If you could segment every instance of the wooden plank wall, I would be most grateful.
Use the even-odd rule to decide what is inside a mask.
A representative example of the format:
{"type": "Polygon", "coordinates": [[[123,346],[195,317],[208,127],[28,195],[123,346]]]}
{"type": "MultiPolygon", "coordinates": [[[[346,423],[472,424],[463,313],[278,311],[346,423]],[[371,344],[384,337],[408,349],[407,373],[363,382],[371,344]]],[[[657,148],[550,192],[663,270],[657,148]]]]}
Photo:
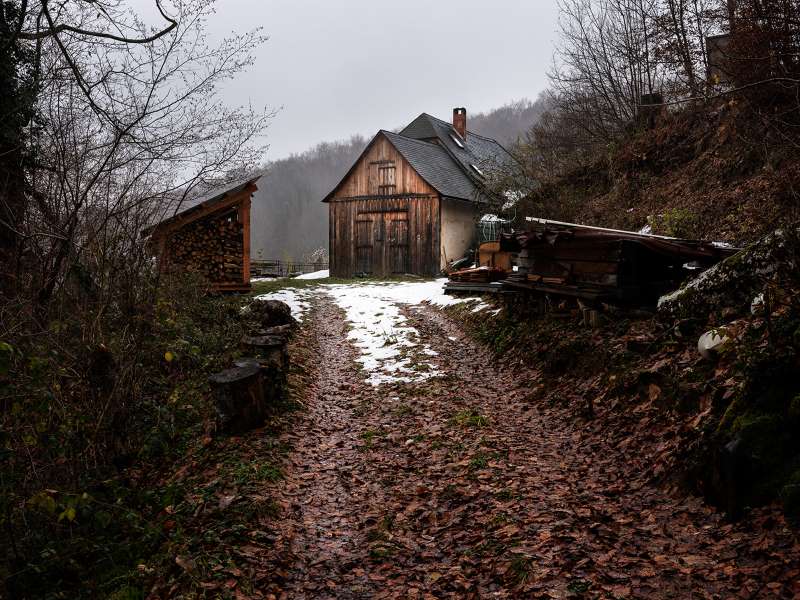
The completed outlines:
{"type": "Polygon", "coordinates": [[[372,249],[372,276],[386,276],[399,273],[404,262],[408,273],[423,275],[434,275],[439,272],[440,236],[440,199],[435,189],[425,182],[385,138],[379,137],[335,192],[330,201],[329,212],[330,267],[332,277],[349,277],[364,270],[365,257],[369,255],[365,240],[369,236],[372,249]],[[398,239],[408,240],[407,257],[401,261],[401,252],[398,239]],[[375,233],[383,222],[380,237],[375,233]],[[371,226],[373,234],[367,233],[371,226]]]}
{"type": "MultiPolygon", "coordinates": [[[[331,244],[330,263],[331,275],[337,277],[350,277],[365,270],[358,260],[359,224],[369,219],[402,220],[401,215],[407,215],[407,230],[408,249],[407,272],[420,275],[434,275],[439,272],[439,199],[435,196],[425,198],[369,199],[330,202],[330,236],[331,244]]],[[[373,256],[373,269],[371,274],[377,276],[387,276],[400,273],[393,272],[388,228],[385,234],[386,241],[373,245],[373,252],[384,252],[381,257],[373,256]]]]}

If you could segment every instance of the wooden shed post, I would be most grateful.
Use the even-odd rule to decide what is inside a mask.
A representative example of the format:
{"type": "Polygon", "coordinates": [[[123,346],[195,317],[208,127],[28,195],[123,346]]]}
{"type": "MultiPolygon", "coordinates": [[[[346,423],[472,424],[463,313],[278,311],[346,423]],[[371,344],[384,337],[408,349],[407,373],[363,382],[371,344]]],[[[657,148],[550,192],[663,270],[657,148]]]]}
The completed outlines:
{"type": "Polygon", "coordinates": [[[238,220],[242,223],[243,231],[243,241],[242,256],[243,263],[242,267],[243,279],[242,283],[247,286],[250,281],[250,219],[251,197],[248,193],[247,198],[239,204],[238,215],[238,220]]]}

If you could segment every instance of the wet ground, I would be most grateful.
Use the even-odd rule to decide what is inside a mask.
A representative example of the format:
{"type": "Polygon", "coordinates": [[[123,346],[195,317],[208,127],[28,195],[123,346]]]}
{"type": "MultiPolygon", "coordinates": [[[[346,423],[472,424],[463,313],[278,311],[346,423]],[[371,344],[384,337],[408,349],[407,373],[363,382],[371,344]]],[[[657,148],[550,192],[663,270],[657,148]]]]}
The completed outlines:
{"type": "Polygon", "coordinates": [[[416,382],[370,385],[348,334],[350,330],[344,313],[327,294],[315,294],[304,324],[317,337],[319,366],[315,383],[307,389],[306,405],[283,440],[293,448],[285,468],[286,479],[271,491],[282,508],[272,552],[261,558],[262,568],[273,575],[263,591],[272,598],[786,598],[800,597],[800,550],[783,524],[755,514],[749,521],[731,525],[698,498],[666,491],[651,482],[646,458],[619,443],[607,443],[600,426],[588,429],[560,409],[539,406],[531,393],[537,379],[536,370],[501,371],[482,348],[473,343],[440,311],[431,307],[402,305],[400,311],[417,333],[418,342],[435,351],[425,356],[439,375],[416,382]]]}

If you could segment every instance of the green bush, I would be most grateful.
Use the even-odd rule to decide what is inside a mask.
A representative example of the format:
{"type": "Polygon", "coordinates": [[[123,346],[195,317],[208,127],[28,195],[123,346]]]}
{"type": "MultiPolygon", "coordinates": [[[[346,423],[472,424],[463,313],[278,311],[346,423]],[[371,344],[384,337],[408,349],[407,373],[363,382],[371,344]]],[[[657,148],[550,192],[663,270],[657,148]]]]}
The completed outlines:
{"type": "Polygon", "coordinates": [[[5,323],[0,356],[0,526],[7,538],[0,556],[0,577],[12,596],[37,597],[92,597],[118,591],[116,597],[140,598],[138,583],[130,580],[131,567],[162,541],[163,532],[147,516],[163,508],[158,490],[138,489],[125,470],[134,465],[140,470],[154,469],[180,451],[186,441],[202,434],[204,425],[214,415],[208,399],[207,375],[222,368],[237,355],[241,333],[240,300],[207,296],[199,282],[186,277],[162,281],[159,287],[143,285],[134,308],[123,308],[123,302],[78,305],[65,296],[42,321],[21,313],[16,323],[5,323]],[[147,304],[147,292],[152,292],[152,303],[147,304]]]}

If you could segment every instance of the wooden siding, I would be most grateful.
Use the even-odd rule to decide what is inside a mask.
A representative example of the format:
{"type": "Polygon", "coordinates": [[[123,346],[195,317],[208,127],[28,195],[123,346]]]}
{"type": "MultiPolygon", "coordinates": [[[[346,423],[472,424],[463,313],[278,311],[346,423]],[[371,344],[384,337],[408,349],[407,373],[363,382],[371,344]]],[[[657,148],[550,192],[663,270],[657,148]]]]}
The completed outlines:
{"type": "Polygon", "coordinates": [[[440,200],[436,191],[423,180],[384,137],[379,136],[343,182],[336,189],[329,203],[330,270],[333,277],[348,277],[362,273],[382,277],[406,273],[422,275],[434,275],[439,272],[440,240],[440,200]]]}

